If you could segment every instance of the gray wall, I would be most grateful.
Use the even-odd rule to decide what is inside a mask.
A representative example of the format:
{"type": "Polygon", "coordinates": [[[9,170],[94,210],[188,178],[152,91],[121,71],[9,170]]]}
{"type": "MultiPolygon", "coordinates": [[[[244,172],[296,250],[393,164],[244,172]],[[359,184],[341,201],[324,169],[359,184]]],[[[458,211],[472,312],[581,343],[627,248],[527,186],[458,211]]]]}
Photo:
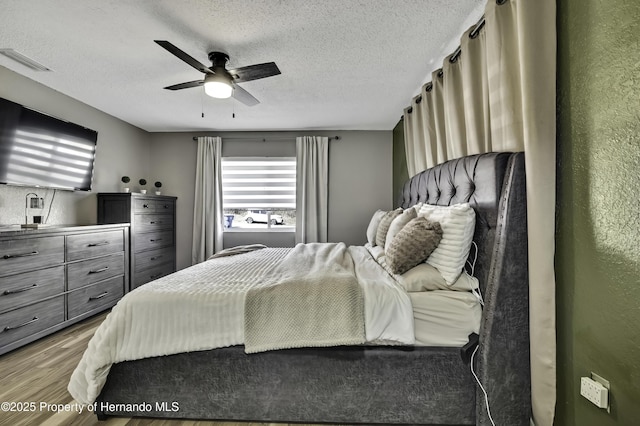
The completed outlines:
{"type": "MultiPolygon", "coordinates": [[[[49,224],[96,224],[96,193],[120,191],[120,176],[129,175],[134,183],[144,176],[150,183],[158,180],[164,183],[161,191],[165,194],[177,196],[177,245],[178,265],[180,269],[190,265],[193,216],[196,144],[191,138],[203,133],[149,133],[0,66],[0,96],[54,116],[80,124],[98,131],[98,143],[92,192],[57,191],[48,220],[49,224]]],[[[330,241],[343,241],[348,244],[363,244],[369,219],[375,209],[392,209],[392,131],[291,131],[287,132],[220,132],[210,133],[223,137],[223,156],[295,156],[295,137],[304,135],[341,136],[340,141],[332,141],[330,145],[328,235],[330,241]],[[266,142],[254,139],[269,138],[266,142]]],[[[29,191],[45,197],[45,212],[52,201],[53,190],[0,185],[0,224],[17,224],[23,222],[25,196],[29,191]]],[[[294,233],[228,233],[225,237],[225,247],[256,242],[264,243],[271,246],[294,246],[294,233]]]]}
{"type": "MultiPolygon", "coordinates": [[[[367,225],[372,214],[377,208],[390,209],[392,205],[392,131],[297,131],[293,132],[214,132],[209,134],[223,137],[223,156],[295,156],[295,137],[304,135],[341,136],[339,141],[331,141],[329,153],[329,188],[328,235],[329,241],[343,241],[348,244],[364,244],[367,225]],[[265,142],[256,139],[267,138],[265,142]]],[[[177,211],[177,244],[178,268],[190,266],[193,217],[196,150],[197,144],[192,138],[203,133],[153,133],[151,137],[152,146],[150,176],[163,182],[163,194],[178,196],[177,211]]],[[[263,243],[272,246],[294,246],[294,233],[226,233],[223,246],[228,247],[240,244],[263,243]]]]}
{"type": "Polygon", "coordinates": [[[45,213],[53,201],[48,223],[53,224],[96,224],[96,192],[119,191],[120,176],[127,174],[133,179],[146,176],[149,168],[149,133],[102,112],[72,98],[0,66],[0,96],[53,116],[68,120],[98,131],[98,143],[96,152],[95,169],[92,192],[57,191],[53,200],[53,189],[48,189],[0,185],[0,224],[16,224],[24,222],[25,195],[31,191],[45,198],[45,213]]]}

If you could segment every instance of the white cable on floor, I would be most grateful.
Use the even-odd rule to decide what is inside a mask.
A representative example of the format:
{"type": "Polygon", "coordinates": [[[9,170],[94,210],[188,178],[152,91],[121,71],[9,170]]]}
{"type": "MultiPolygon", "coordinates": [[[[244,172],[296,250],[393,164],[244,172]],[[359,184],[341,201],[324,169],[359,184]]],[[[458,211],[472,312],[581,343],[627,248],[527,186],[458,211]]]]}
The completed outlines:
{"type": "Polygon", "coordinates": [[[471,371],[473,375],[484,395],[487,412],[490,421],[493,426],[496,426],[494,421],[491,415],[489,405],[488,396],[486,391],[475,372],[473,367],[474,365],[474,357],[479,347],[479,344],[474,350],[474,352],[472,353],[470,365],[471,367],[471,371]]]}

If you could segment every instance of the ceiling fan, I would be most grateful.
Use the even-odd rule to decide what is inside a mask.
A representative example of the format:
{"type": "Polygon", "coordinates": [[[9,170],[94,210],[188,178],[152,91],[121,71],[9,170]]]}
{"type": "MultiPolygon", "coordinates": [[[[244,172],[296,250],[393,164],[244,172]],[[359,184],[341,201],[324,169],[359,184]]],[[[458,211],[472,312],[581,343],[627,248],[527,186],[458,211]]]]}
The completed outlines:
{"type": "Polygon", "coordinates": [[[248,92],[236,84],[282,74],[274,62],[258,64],[232,69],[225,69],[229,56],[222,52],[210,52],[208,56],[212,63],[211,67],[206,66],[171,43],[163,40],[153,40],[159,45],[192,67],[205,74],[204,79],[177,84],[163,88],[170,90],[178,90],[195,87],[203,86],[207,95],[218,98],[227,98],[231,96],[248,106],[254,106],[260,102],[248,92]]]}

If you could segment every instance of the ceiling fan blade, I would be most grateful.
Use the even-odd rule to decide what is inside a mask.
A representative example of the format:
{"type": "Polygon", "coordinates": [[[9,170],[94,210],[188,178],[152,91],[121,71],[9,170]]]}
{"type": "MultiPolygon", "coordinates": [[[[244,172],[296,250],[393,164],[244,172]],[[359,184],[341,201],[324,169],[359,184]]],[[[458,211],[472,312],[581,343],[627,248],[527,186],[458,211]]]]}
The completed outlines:
{"type": "Polygon", "coordinates": [[[195,87],[201,86],[204,84],[204,80],[198,80],[194,81],[188,82],[172,85],[172,86],[165,87],[164,89],[173,90],[178,90],[195,87]]]}
{"type": "Polygon", "coordinates": [[[274,62],[267,63],[259,64],[233,69],[229,69],[228,71],[234,78],[234,82],[239,83],[260,79],[281,74],[280,70],[274,62]]]}
{"type": "Polygon", "coordinates": [[[177,47],[171,43],[167,41],[161,40],[154,40],[156,43],[189,65],[201,72],[210,74],[214,73],[209,68],[177,47]]]}
{"type": "Polygon", "coordinates": [[[248,92],[236,84],[232,82],[233,90],[232,96],[237,100],[248,106],[253,106],[259,104],[260,102],[248,92]]]}

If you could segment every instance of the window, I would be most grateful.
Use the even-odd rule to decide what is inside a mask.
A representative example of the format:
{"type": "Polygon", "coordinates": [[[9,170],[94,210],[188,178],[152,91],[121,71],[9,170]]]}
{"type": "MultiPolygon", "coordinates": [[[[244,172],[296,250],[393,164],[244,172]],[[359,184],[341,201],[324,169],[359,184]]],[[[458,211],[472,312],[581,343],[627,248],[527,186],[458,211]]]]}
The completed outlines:
{"type": "Polygon", "coordinates": [[[222,158],[222,171],[223,205],[225,231],[282,231],[295,232],[296,220],[296,159],[271,157],[253,158],[246,157],[232,158],[222,158]]]}

